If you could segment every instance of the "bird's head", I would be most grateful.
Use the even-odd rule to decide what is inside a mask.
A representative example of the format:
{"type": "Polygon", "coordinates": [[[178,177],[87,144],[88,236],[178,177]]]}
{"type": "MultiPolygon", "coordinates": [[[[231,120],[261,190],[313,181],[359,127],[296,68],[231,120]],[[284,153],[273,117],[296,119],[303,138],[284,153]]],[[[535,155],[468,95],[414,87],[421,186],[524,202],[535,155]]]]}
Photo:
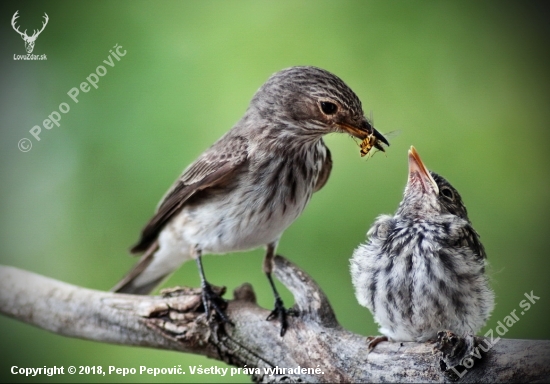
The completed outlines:
{"type": "Polygon", "coordinates": [[[403,199],[398,210],[398,214],[403,215],[422,217],[433,215],[452,214],[464,219],[468,220],[467,211],[458,192],[446,179],[434,172],[428,170],[425,166],[415,148],[412,145],[408,153],[409,167],[408,181],[405,190],[403,199]]]}
{"type": "Polygon", "coordinates": [[[372,125],[365,117],[362,108],[361,102],[357,96],[341,79],[329,72],[319,68],[308,66],[298,66],[282,70],[272,75],[258,91],[251,102],[250,109],[279,129],[284,130],[286,134],[301,137],[317,139],[326,134],[334,132],[347,133],[362,140],[372,134],[384,144],[389,145],[388,141],[372,125]]]}

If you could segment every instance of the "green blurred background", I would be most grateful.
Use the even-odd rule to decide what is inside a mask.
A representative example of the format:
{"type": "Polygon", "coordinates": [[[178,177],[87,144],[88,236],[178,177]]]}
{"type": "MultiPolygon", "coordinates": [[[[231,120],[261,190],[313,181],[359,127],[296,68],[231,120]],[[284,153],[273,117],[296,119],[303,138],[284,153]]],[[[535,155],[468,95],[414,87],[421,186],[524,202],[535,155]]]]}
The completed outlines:
{"type": "MultiPolygon", "coordinates": [[[[356,303],[348,271],[348,259],[377,215],[395,211],[406,183],[408,146],[414,144],[428,167],[444,175],[460,191],[489,256],[492,285],[496,293],[496,308],[483,333],[519,306],[525,292],[534,292],[541,299],[505,335],[511,338],[548,339],[549,278],[548,223],[550,181],[548,168],[549,74],[548,14],[545,3],[525,2],[262,1],[110,2],[20,2],[1,5],[0,208],[0,262],[88,288],[108,291],[135,261],[127,252],[162,195],[181,171],[240,118],[255,91],[273,72],[292,65],[316,65],[337,74],[361,97],[366,115],[373,110],[376,127],[383,132],[401,130],[386,153],[360,159],[358,145],[344,134],[326,137],[335,164],[328,185],[314,197],[303,215],[285,232],[278,250],[311,274],[327,294],[343,327],[366,336],[378,333],[369,311],[356,303]],[[25,53],[23,40],[11,29],[10,20],[19,9],[21,30],[39,27],[45,11],[50,22],[37,40],[33,54],[47,54],[47,61],[15,61],[12,55],[25,53]],[[67,95],[104,61],[117,43],[128,53],[87,93],[81,93],[77,105],[67,95]],[[55,128],[42,131],[39,143],[28,132],[65,101],[72,107],[55,128]],[[16,145],[23,136],[32,140],[32,151],[22,154],[16,145]]],[[[110,345],[61,337],[0,316],[0,377],[6,381],[221,381],[249,381],[249,377],[184,376],[63,376],[28,378],[8,374],[12,365],[31,367],[81,365],[170,367],[177,365],[224,366],[220,362],[186,354],[110,345]]],[[[273,300],[261,267],[263,250],[204,259],[208,279],[231,290],[246,281],[254,285],[260,305],[270,309],[273,300]]],[[[199,285],[194,263],[185,264],[166,284],[199,285]]],[[[293,297],[283,288],[285,302],[290,306],[293,297]]]]}

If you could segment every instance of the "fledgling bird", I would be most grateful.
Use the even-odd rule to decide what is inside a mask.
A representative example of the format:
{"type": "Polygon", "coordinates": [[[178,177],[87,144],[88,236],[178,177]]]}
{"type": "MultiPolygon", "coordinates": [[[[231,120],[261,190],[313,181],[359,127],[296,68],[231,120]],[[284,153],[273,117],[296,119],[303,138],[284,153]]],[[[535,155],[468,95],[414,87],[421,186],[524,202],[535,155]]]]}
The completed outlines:
{"type": "Polygon", "coordinates": [[[448,330],[460,335],[475,334],[485,324],[494,306],[494,292],[490,289],[486,273],[486,253],[477,233],[468,219],[467,211],[457,190],[451,186],[447,180],[435,173],[427,170],[414,147],[409,150],[409,169],[408,180],[403,199],[394,215],[380,215],[367,233],[368,242],[359,246],[354,252],[351,262],[351,274],[356,296],[360,304],[370,309],[380,327],[380,332],[392,341],[410,341],[423,342],[436,339],[437,331],[448,330]]]}
{"type": "Polygon", "coordinates": [[[275,296],[275,308],[267,319],[280,318],[282,337],[287,327],[286,313],[271,276],[276,247],[283,232],[302,212],[313,194],[325,185],[332,168],[331,154],[321,137],[332,132],[348,133],[362,140],[371,134],[388,146],[387,141],[364,116],[360,99],[340,78],[320,68],[303,66],[284,69],[272,75],[253,97],[244,115],[235,126],[203,153],[180,176],[162,199],[154,215],[143,230],[139,242],[130,250],[134,253],[144,253],[141,259],[125,278],[112,289],[117,292],[140,294],[147,294],[183,263],[191,259],[196,260],[200,275],[205,309],[208,315],[210,305],[226,320],[223,310],[224,301],[214,293],[204,274],[201,259],[202,254],[219,254],[267,246],[263,267],[275,296]]]}

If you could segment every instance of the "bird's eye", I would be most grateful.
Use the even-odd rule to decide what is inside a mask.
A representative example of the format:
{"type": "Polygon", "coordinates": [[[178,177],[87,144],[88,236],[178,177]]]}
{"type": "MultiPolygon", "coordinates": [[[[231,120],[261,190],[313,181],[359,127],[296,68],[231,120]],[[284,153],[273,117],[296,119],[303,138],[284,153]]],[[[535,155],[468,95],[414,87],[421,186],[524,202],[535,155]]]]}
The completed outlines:
{"type": "Polygon", "coordinates": [[[331,102],[323,101],[320,104],[322,112],[327,115],[331,115],[337,112],[337,105],[331,102]]]}
{"type": "Polygon", "coordinates": [[[441,194],[451,200],[454,200],[454,194],[451,189],[447,187],[443,187],[440,192],[441,192],[441,194]]]}

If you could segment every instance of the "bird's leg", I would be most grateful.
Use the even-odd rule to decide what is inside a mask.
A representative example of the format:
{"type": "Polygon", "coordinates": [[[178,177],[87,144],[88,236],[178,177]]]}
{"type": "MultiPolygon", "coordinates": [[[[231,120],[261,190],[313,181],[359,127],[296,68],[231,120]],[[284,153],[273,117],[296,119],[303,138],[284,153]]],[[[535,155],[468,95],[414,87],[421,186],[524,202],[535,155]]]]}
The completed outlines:
{"type": "Polygon", "coordinates": [[[282,300],[279,295],[272,279],[271,273],[265,273],[269,281],[275,298],[275,302],[273,311],[269,314],[266,320],[270,321],[276,318],[280,319],[281,327],[280,334],[281,338],[285,334],[288,324],[286,317],[287,313],[282,300]]]}
{"type": "Polygon", "coordinates": [[[201,281],[202,295],[202,299],[207,319],[210,319],[210,306],[212,306],[223,322],[227,323],[232,324],[225,313],[224,310],[228,303],[218,294],[213,290],[211,284],[206,280],[203,268],[202,261],[202,251],[197,247],[195,247],[194,251],[197,264],[201,281]]]}
{"type": "Polygon", "coordinates": [[[281,324],[280,336],[283,337],[288,327],[287,315],[292,313],[284,308],[283,302],[277,290],[272,277],[273,263],[273,259],[275,255],[275,249],[278,242],[274,242],[267,245],[267,249],[263,265],[263,269],[269,281],[275,300],[274,308],[267,318],[268,321],[278,318],[281,324]]]}

